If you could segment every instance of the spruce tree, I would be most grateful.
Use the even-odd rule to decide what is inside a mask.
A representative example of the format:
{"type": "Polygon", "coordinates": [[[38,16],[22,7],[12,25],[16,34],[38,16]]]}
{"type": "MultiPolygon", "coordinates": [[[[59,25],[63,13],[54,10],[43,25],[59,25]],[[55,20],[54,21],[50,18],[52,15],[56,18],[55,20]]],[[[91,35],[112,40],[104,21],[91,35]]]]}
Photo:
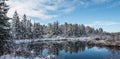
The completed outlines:
{"type": "Polygon", "coordinates": [[[8,21],[9,19],[6,15],[7,12],[9,8],[8,9],[8,5],[6,5],[5,1],[7,0],[0,0],[0,55],[4,54],[3,53],[3,49],[4,50],[7,48],[4,49],[5,46],[7,42],[6,40],[10,39],[9,38],[9,25],[8,21]]]}
{"type": "Polygon", "coordinates": [[[15,11],[12,19],[12,34],[13,38],[18,39],[19,34],[20,30],[20,24],[19,17],[17,11],[15,11]]]}

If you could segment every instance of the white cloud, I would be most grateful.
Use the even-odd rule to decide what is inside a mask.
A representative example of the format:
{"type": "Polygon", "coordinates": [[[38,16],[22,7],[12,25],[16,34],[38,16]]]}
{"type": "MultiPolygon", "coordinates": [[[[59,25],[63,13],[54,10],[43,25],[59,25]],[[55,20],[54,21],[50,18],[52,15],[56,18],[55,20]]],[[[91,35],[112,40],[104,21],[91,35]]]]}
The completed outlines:
{"type": "Polygon", "coordinates": [[[120,22],[116,22],[104,21],[95,21],[95,22],[88,24],[85,25],[88,26],[93,26],[91,27],[98,26],[102,26],[100,27],[105,26],[111,26],[116,25],[120,25],[120,22]]]}
{"type": "Polygon", "coordinates": [[[37,0],[28,0],[30,1],[22,0],[12,0],[7,3],[11,6],[9,7],[11,7],[8,13],[8,16],[12,17],[13,14],[16,9],[20,15],[27,14],[27,16],[36,17],[40,18],[41,19],[48,19],[52,17],[56,17],[56,15],[47,15],[47,11],[44,9],[38,8],[39,4],[43,2],[44,1],[40,0],[39,1],[38,3],[37,0]],[[36,10],[37,9],[39,10],[36,10]]]}
{"type": "Polygon", "coordinates": [[[111,0],[92,0],[93,3],[98,4],[108,2],[111,0]]]}
{"type": "Polygon", "coordinates": [[[8,16],[11,17],[12,17],[15,10],[17,10],[20,16],[21,15],[25,14],[30,17],[35,17],[41,19],[50,19],[55,18],[61,16],[61,12],[62,14],[67,13],[69,13],[74,10],[78,8],[76,7],[86,7],[97,4],[100,4],[111,1],[112,0],[88,0],[90,1],[86,0],[9,0],[8,3],[10,5],[10,9],[8,13],[8,16]]]}
{"type": "Polygon", "coordinates": [[[68,13],[75,9],[74,7],[70,7],[72,8],[67,8],[63,10],[63,12],[68,13]]]}
{"type": "Polygon", "coordinates": [[[120,22],[110,21],[94,21],[96,22],[92,22],[88,24],[84,24],[87,26],[90,26],[96,28],[96,29],[101,28],[105,29],[104,30],[104,31],[111,32],[119,32],[120,30],[119,25],[120,27],[120,22]]]}
{"type": "Polygon", "coordinates": [[[13,14],[16,9],[20,15],[26,14],[28,16],[32,17],[36,17],[40,19],[50,19],[56,17],[58,17],[58,13],[60,12],[64,12],[62,13],[67,12],[71,12],[74,8],[73,7],[75,6],[72,5],[72,1],[70,5],[68,2],[69,1],[63,0],[11,0],[7,2],[8,4],[9,6],[10,4],[10,9],[8,13],[8,16],[11,17],[12,17],[13,14]],[[55,13],[50,13],[50,12],[54,12],[55,13]]]}

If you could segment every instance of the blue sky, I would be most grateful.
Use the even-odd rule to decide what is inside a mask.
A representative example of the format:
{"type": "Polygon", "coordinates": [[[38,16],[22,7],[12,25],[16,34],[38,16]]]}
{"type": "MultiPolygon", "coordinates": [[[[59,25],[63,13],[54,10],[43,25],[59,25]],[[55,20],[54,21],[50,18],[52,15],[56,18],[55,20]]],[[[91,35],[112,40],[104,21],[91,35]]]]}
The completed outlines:
{"type": "Polygon", "coordinates": [[[11,0],[7,2],[10,6],[10,11],[9,9],[8,16],[11,17],[12,17],[13,14],[16,9],[21,17],[22,17],[23,14],[26,14],[27,15],[29,19],[31,19],[36,22],[41,22],[39,23],[44,24],[53,23],[55,21],[59,21],[61,25],[62,24],[65,22],[72,23],[83,24],[87,26],[90,26],[96,28],[102,27],[105,31],[110,32],[120,32],[120,0],[11,0]]]}

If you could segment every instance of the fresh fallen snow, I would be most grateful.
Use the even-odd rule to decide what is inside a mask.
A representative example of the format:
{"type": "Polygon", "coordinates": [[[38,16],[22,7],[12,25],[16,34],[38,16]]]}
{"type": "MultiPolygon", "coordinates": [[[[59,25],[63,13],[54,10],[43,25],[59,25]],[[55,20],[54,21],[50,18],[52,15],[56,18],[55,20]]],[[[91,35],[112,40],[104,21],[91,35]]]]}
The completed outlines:
{"type": "Polygon", "coordinates": [[[18,44],[23,43],[29,43],[34,41],[38,41],[42,39],[21,39],[19,40],[14,40],[13,39],[14,43],[18,44]]]}
{"type": "Polygon", "coordinates": [[[25,43],[36,42],[41,41],[45,42],[46,41],[53,41],[51,42],[58,40],[59,40],[59,42],[63,41],[61,39],[66,39],[70,41],[75,40],[73,41],[78,40],[83,40],[80,38],[58,38],[60,39],[57,38],[45,38],[43,39],[24,39],[18,40],[14,40],[13,39],[14,43],[18,44],[25,43]]]}
{"type": "Polygon", "coordinates": [[[25,58],[21,56],[17,56],[9,55],[2,55],[4,56],[0,56],[0,59],[50,59],[55,58],[55,55],[48,55],[45,57],[38,57],[40,56],[34,57],[29,57],[25,58]]]}
{"type": "Polygon", "coordinates": [[[24,39],[26,40],[15,40],[13,41],[17,44],[24,43],[28,43],[33,41],[29,39],[24,39]]]}
{"type": "Polygon", "coordinates": [[[9,55],[4,55],[0,57],[0,59],[26,59],[23,57],[17,57],[9,55]]]}
{"type": "Polygon", "coordinates": [[[35,39],[23,39],[17,40],[13,40],[16,44],[25,43],[35,42],[40,41],[48,41],[46,40],[51,41],[57,41],[58,39],[58,42],[63,41],[65,41],[61,39],[66,39],[68,41],[79,41],[77,40],[82,41],[89,41],[96,38],[97,36],[92,37],[94,36],[90,37],[92,36],[89,37],[78,37],[74,38],[68,37],[69,38],[64,37],[60,37],[52,38],[47,38],[35,39]]]}
{"type": "MultiPolygon", "coordinates": [[[[16,56],[4,55],[5,56],[1,56],[0,59],[31,59],[29,58],[25,58],[20,56],[16,56]]],[[[46,59],[44,58],[34,57],[36,58],[31,58],[34,59],[46,59]]]]}

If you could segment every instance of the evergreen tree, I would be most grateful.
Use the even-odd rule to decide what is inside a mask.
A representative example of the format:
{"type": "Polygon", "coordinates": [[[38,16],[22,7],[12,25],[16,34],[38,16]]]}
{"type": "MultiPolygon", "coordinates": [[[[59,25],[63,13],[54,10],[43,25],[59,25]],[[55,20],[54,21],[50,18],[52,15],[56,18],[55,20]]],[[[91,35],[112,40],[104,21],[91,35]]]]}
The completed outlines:
{"type": "Polygon", "coordinates": [[[0,0],[0,55],[4,54],[3,53],[3,50],[7,49],[5,48],[4,48],[7,43],[6,44],[6,40],[10,39],[9,38],[9,25],[8,21],[9,19],[6,15],[7,12],[9,8],[8,9],[8,5],[6,5],[5,1],[7,0],[0,0]]]}
{"type": "Polygon", "coordinates": [[[73,25],[72,24],[68,24],[68,31],[67,35],[70,36],[74,35],[73,34],[73,27],[72,29],[73,25]]]}
{"type": "Polygon", "coordinates": [[[74,24],[74,29],[75,27],[74,32],[75,37],[76,36],[79,36],[78,33],[79,35],[78,30],[78,24],[74,24]]]}
{"type": "Polygon", "coordinates": [[[99,28],[99,33],[103,33],[103,29],[101,28],[99,28]]]}
{"type": "Polygon", "coordinates": [[[53,35],[53,26],[50,22],[48,25],[47,34],[49,34],[53,35]]]}
{"type": "Polygon", "coordinates": [[[25,14],[23,16],[22,23],[21,21],[22,25],[22,38],[25,38],[23,39],[27,38],[27,18],[25,14]]]}
{"type": "Polygon", "coordinates": [[[67,35],[68,35],[68,24],[69,23],[65,22],[64,27],[64,34],[67,35]]]}
{"type": "Polygon", "coordinates": [[[32,25],[31,20],[28,20],[27,23],[27,37],[31,39],[32,37],[32,25]]]}
{"type": "Polygon", "coordinates": [[[41,27],[40,23],[34,23],[34,28],[33,35],[34,33],[34,38],[40,38],[42,34],[42,25],[41,27]]]}
{"type": "Polygon", "coordinates": [[[52,34],[57,35],[60,33],[59,29],[59,25],[58,21],[56,22],[54,22],[53,32],[55,32],[52,34]]]}
{"type": "Polygon", "coordinates": [[[20,33],[20,24],[19,17],[17,11],[15,11],[15,12],[12,19],[12,32],[13,38],[18,39],[20,36],[19,37],[20,33]]]}
{"type": "Polygon", "coordinates": [[[89,34],[93,34],[95,30],[93,30],[95,29],[89,26],[88,25],[85,29],[86,33],[89,34]]]}

